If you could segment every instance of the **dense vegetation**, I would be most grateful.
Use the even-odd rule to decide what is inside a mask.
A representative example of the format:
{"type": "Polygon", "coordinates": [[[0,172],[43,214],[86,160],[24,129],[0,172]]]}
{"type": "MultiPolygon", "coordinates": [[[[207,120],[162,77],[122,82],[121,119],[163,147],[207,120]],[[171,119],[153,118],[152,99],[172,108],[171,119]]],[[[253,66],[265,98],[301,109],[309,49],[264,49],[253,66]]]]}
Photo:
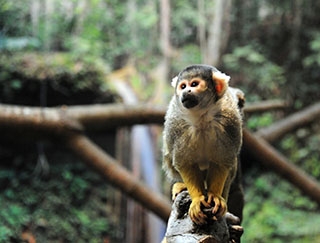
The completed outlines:
{"type": "Polygon", "coordinates": [[[104,79],[104,69],[101,63],[97,60],[93,62],[89,62],[84,59],[80,59],[74,60],[70,55],[63,53],[48,53],[44,56],[42,53],[23,53],[13,54],[3,53],[0,57],[0,103],[17,104],[44,106],[52,106],[62,104],[68,105],[77,104],[104,103],[108,103],[114,101],[114,97],[107,91],[108,87],[104,79]]]}
{"type": "MultiPolygon", "coordinates": [[[[133,81],[133,87],[140,92],[147,92],[140,97],[151,98],[155,93],[153,76],[163,55],[159,41],[161,21],[158,2],[150,0],[130,0],[121,2],[113,0],[78,0],[70,1],[48,0],[44,1],[0,0],[0,103],[39,105],[77,104],[115,101],[107,92],[106,79],[108,73],[129,63],[133,63],[139,74],[133,81]],[[43,100],[43,91],[46,86],[47,96],[43,100]]],[[[232,76],[231,83],[245,91],[247,102],[275,99],[283,99],[289,102],[290,108],[282,112],[269,112],[246,117],[246,125],[253,131],[268,125],[290,113],[319,101],[320,83],[320,2],[295,0],[274,1],[270,0],[233,0],[227,13],[230,29],[226,28],[223,40],[225,45],[217,66],[232,76]]],[[[104,187],[92,187],[92,184],[100,184],[95,175],[88,173],[78,164],[52,163],[50,172],[54,178],[57,171],[64,171],[54,180],[44,181],[40,178],[30,179],[34,158],[20,156],[17,150],[16,156],[3,157],[8,161],[1,164],[0,182],[1,187],[0,202],[2,208],[0,218],[0,240],[16,241],[24,228],[36,229],[53,233],[52,239],[63,234],[65,242],[70,242],[76,234],[83,240],[89,239],[91,234],[104,237],[107,229],[113,228],[112,223],[105,219],[106,213],[100,210],[100,206],[107,201],[104,187]],[[90,193],[92,200],[81,201],[81,193],[88,193],[87,187],[94,188],[90,193]],[[65,212],[63,202],[73,206],[69,212],[65,212]],[[43,215],[50,212],[50,221],[43,222],[43,215]],[[39,190],[48,194],[40,195],[31,193],[39,190]],[[53,199],[44,203],[44,197],[53,199]],[[22,162],[23,157],[28,165],[22,162]]],[[[294,187],[252,161],[245,161],[244,181],[246,197],[244,220],[245,232],[243,242],[315,242],[320,240],[318,206],[304,196],[294,187]]],[[[187,64],[202,62],[204,54],[200,48],[199,27],[204,22],[208,29],[211,23],[216,1],[202,1],[206,9],[201,12],[196,2],[188,3],[179,0],[171,2],[171,26],[170,39],[172,47],[170,71],[170,77],[187,64]]],[[[320,123],[316,122],[309,126],[297,130],[274,145],[292,161],[320,181],[319,145],[320,141],[320,123]]],[[[6,155],[5,150],[0,150],[2,156],[6,155]]]]}
{"type": "Polygon", "coordinates": [[[38,158],[36,157],[36,153],[24,153],[14,156],[14,159],[7,158],[2,162],[0,175],[1,193],[0,197],[1,209],[0,216],[1,220],[0,233],[0,242],[16,242],[23,234],[32,233],[38,242],[102,242],[102,240],[119,239],[122,229],[120,224],[116,228],[112,215],[112,208],[105,206],[109,203],[109,197],[110,193],[101,177],[87,169],[84,164],[65,152],[48,152],[47,150],[45,155],[51,165],[47,171],[41,170],[41,166],[36,167],[38,158]],[[11,164],[5,164],[11,160],[11,164]],[[54,165],[50,163],[54,161],[54,165]]]}

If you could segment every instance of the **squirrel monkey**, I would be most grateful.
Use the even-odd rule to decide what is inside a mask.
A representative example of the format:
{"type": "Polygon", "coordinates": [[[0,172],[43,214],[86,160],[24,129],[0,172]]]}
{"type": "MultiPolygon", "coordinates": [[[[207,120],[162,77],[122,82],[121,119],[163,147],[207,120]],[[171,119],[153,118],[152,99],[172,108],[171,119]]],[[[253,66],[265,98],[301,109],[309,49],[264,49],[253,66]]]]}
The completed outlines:
{"type": "Polygon", "coordinates": [[[184,69],[172,81],[172,85],[175,89],[175,93],[170,102],[165,118],[163,137],[163,168],[169,176],[177,182],[173,187],[173,197],[182,190],[187,189],[192,200],[189,210],[190,219],[197,224],[205,224],[207,216],[202,212],[201,207],[209,208],[213,206],[212,212],[215,219],[221,218],[227,211],[227,200],[231,183],[236,173],[238,156],[242,142],[242,119],[237,98],[243,98],[242,91],[228,87],[229,76],[222,73],[212,66],[204,65],[193,65],[184,69]]]}

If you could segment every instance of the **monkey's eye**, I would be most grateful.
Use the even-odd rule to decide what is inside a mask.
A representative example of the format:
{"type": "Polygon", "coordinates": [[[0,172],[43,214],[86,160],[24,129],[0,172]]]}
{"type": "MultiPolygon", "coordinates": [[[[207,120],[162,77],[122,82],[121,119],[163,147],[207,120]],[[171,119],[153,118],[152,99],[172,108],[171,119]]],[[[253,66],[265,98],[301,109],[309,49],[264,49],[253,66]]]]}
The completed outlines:
{"type": "Polygon", "coordinates": [[[180,89],[185,89],[186,88],[186,84],[184,83],[183,83],[180,85],[180,89]]]}
{"type": "Polygon", "coordinates": [[[191,83],[191,87],[195,87],[199,85],[199,82],[198,81],[194,81],[191,83]]]}

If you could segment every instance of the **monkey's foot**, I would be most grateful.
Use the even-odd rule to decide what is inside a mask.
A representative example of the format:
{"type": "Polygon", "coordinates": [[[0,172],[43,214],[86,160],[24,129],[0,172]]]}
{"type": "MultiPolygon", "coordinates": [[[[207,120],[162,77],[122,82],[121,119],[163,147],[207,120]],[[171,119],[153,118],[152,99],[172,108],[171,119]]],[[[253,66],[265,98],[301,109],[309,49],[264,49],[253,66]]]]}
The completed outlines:
{"type": "Polygon", "coordinates": [[[201,196],[192,198],[192,202],[189,208],[189,215],[192,221],[197,224],[200,225],[205,224],[206,222],[207,217],[205,213],[201,210],[201,204],[205,206],[206,207],[210,207],[210,203],[209,205],[206,200],[204,195],[201,196]]]}
{"type": "Polygon", "coordinates": [[[185,184],[181,182],[178,182],[174,184],[172,188],[172,201],[174,201],[177,195],[181,192],[185,190],[187,190],[187,188],[185,184]]]}
{"type": "Polygon", "coordinates": [[[208,193],[208,197],[207,202],[210,206],[213,202],[214,203],[213,210],[212,208],[213,219],[216,220],[220,218],[226,214],[227,210],[227,206],[226,202],[223,197],[217,195],[211,194],[213,193],[208,193]]]}

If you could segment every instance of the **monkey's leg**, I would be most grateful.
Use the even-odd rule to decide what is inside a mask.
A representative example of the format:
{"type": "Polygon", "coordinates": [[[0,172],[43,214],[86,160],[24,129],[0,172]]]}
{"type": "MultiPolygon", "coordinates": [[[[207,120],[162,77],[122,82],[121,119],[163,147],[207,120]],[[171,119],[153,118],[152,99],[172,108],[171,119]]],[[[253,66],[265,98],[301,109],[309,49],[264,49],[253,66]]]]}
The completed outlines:
{"type": "Polygon", "coordinates": [[[214,218],[215,219],[222,217],[227,211],[227,207],[226,200],[222,196],[225,184],[229,174],[229,170],[226,168],[220,166],[214,165],[214,166],[209,168],[207,177],[208,187],[208,196],[207,203],[210,204],[214,201],[214,207],[212,213],[215,215],[214,218]]]}
{"type": "Polygon", "coordinates": [[[187,188],[189,193],[192,200],[192,202],[189,208],[189,215],[193,222],[197,224],[204,224],[206,221],[206,215],[202,212],[201,207],[202,203],[205,207],[209,207],[211,205],[206,202],[204,192],[205,191],[202,173],[201,173],[200,169],[196,166],[184,165],[183,168],[179,168],[179,172],[187,188]]]}
{"type": "Polygon", "coordinates": [[[186,184],[182,182],[178,182],[174,184],[172,188],[172,198],[173,202],[174,200],[179,193],[187,189],[186,185],[184,185],[186,184]]]}

